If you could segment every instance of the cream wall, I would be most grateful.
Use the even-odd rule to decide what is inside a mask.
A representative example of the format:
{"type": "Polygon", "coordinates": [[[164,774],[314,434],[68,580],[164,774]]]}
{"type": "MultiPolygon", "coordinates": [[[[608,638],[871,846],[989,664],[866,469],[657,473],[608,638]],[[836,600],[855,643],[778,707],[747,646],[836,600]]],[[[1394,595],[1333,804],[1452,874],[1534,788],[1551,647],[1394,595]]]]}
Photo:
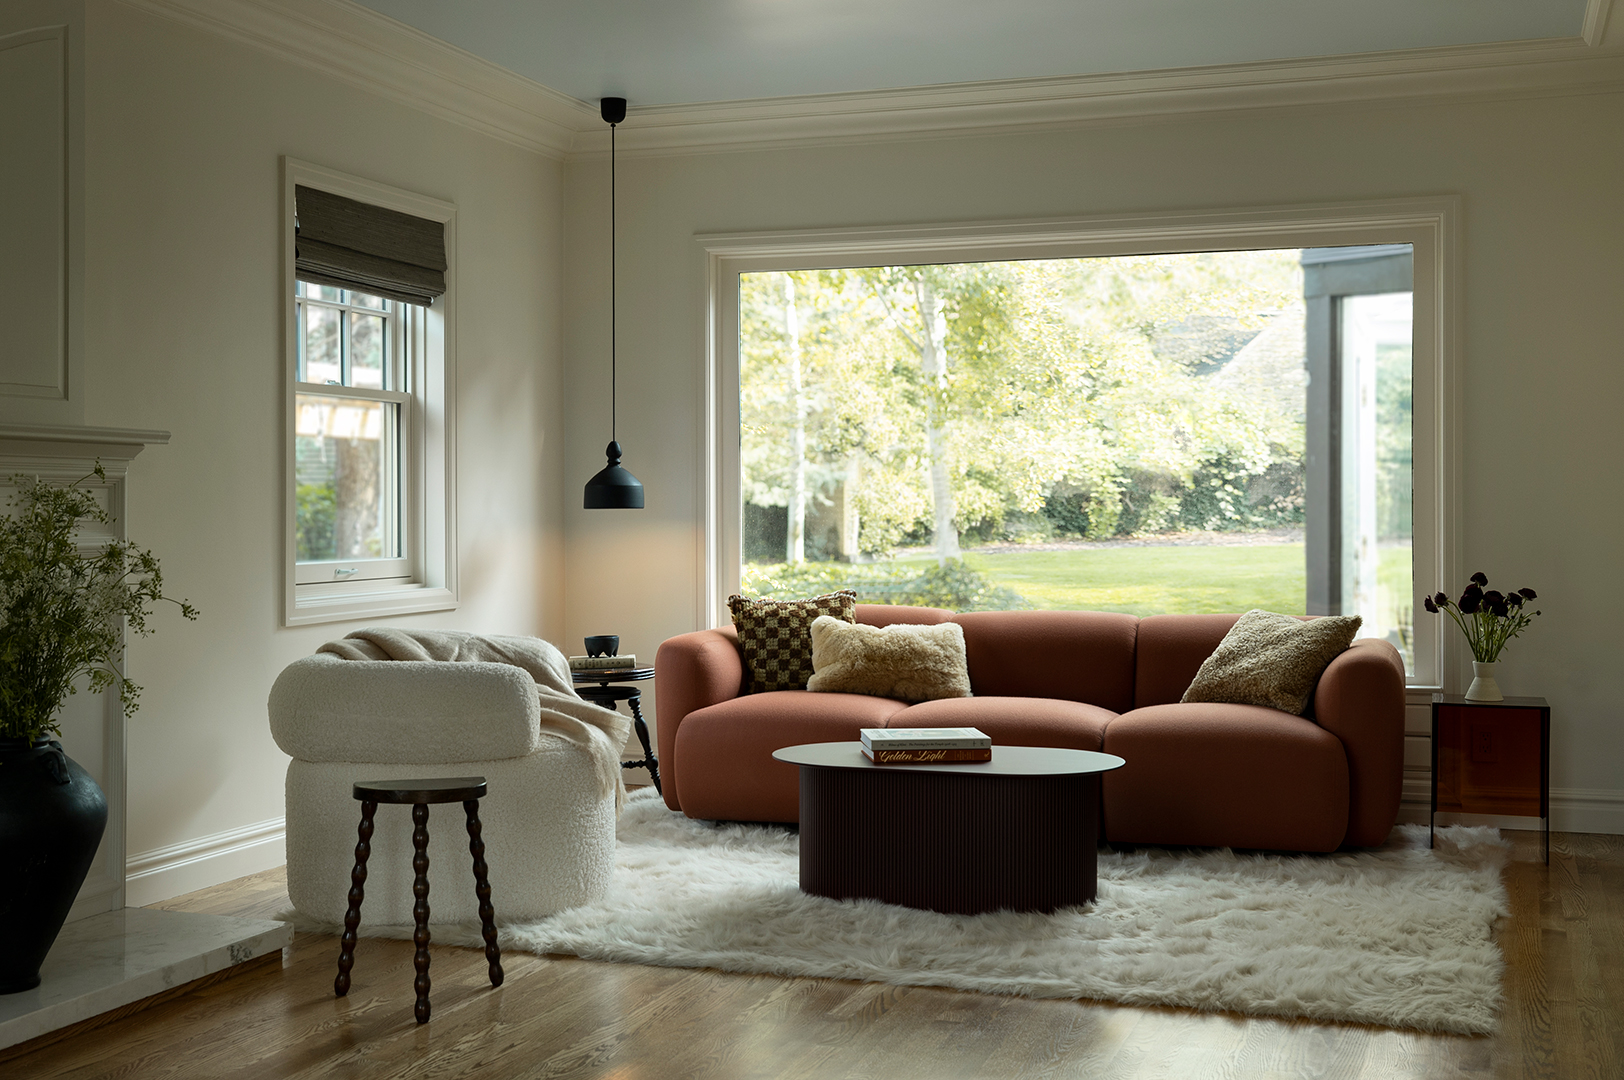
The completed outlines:
{"type": "MultiPolygon", "coordinates": [[[[172,443],[145,451],[130,470],[130,535],[162,557],[170,589],[202,607],[196,625],[162,612],[156,636],[131,644],[130,674],[147,689],[129,729],[129,851],[173,866],[130,896],[137,903],[279,863],[284,758],[267,735],[264,698],[283,665],[358,623],[281,629],[281,154],[454,202],[459,207],[458,461],[461,610],[398,622],[541,634],[567,646],[587,633],[620,632],[624,647],[650,657],[663,639],[696,626],[705,258],[695,236],[702,233],[991,220],[1458,193],[1464,212],[1463,545],[1466,566],[1540,589],[1545,619],[1507,654],[1507,692],[1547,695],[1556,707],[1553,782],[1570,802],[1591,800],[1585,827],[1624,832],[1624,720],[1604,676],[1615,647],[1602,577],[1616,559],[1624,516],[1612,462],[1619,460],[1624,216],[1616,180],[1624,171],[1624,96],[1612,95],[1417,107],[1387,106],[1097,127],[1060,132],[736,153],[621,158],[621,441],[649,496],[645,512],[582,511],[580,485],[604,463],[609,332],[606,161],[561,165],[260,51],[107,0],[85,0],[82,86],[82,302],[71,315],[81,373],[67,417],[5,403],[4,419],[171,430],[172,443]]],[[[72,0],[19,0],[18,11],[79,8],[72,0]]]]}
{"type": "MultiPolygon", "coordinates": [[[[561,165],[257,51],[105,0],[88,4],[86,84],[85,424],[170,430],[171,443],[145,451],[131,469],[129,535],[162,558],[168,591],[191,599],[203,613],[193,625],[164,610],[153,620],[158,632],[129,646],[129,671],[146,690],[129,730],[129,850],[134,857],[282,817],[285,759],[268,734],[265,701],[281,667],[364,622],[280,628],[284,435],[281,154],[449,201],[458,205],[457,320],[459,611],[390,619],[402,624],[556,636],[562,622],[559,306],[561,165]]],[[[280,840],[226,854],[130,890],[132,904],[282,862],[280,840]]]]}
{"type": "MultiPolygon", "coordinates": [[[[700,529],[701,349],[705,308],[705,261],[696,234],[1058,217],[1454,194],[1461,196],[1464,223],[1463,488],[1462,550],[1467,571],[1483,569],[1498,583],[1537,588],[1545,616],[1506,656],[1500,681],[1508,694],[1546,695],[1554,706],[1552,783],[1563,799],[1556,827],[1624,830],[1624,707],[1608,687],[1618,645],[1606,575],[1617,565],[1624,513],[1616,464],[1624,454],[1618,406],[1624,386],[1624,268],[1624,95],[1617,94],[1421,106],[1387,105],[1094,127],[1061,132],[687,156],[623,157],[620,162],[620,432],[629,467],[648,490],[645,511],[582,511],[575,487],[601,466],[608,419],[584,412],[568,431],[566,636],[609,629],[642,654],[696,624],[700,529]]],[[[566,191],[568,393],[588,401],[607,385],[606,161],[572,163],[566,191]]]]}

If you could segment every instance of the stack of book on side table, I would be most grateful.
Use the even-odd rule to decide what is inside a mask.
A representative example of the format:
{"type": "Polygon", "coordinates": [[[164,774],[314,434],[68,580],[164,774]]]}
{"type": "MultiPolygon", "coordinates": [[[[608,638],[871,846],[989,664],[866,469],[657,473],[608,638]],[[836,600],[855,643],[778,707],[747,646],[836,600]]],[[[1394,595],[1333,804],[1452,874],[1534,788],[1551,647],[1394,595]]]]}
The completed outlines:
{"type": "Polygon", "coordinates": [[[991,738],[974,727],[962,728],[937,728],[861,729],[862,753],[877,764],[956,763],[990,762],[992,755],[991,738]]]}
{"type": "Polygon", "coordinates": [[[635,670],[637,666],[635,653],[610,656],[572,656],[568,658],[569,666],[572,672],[588,671],[589,672],[635,670]]]}

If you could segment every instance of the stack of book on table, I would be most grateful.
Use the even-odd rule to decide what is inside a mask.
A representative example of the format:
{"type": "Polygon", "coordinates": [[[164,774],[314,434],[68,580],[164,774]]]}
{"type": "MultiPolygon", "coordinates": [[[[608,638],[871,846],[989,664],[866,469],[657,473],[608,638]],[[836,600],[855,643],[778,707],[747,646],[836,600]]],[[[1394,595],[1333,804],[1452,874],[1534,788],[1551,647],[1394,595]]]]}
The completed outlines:
{"type": "Polygon", "coordinates": [[[568,658],[570,671],[619,671],[637,669],[636,654],[608,656],[572,656],[568,658]]]}
{"type": "Polygon", "coordinates": [[[974,727],[962,728],[937,728],[861,729],[862,753],[877,764],[952,763],[987,762],[992,758],[991,738],[974,727]]]}

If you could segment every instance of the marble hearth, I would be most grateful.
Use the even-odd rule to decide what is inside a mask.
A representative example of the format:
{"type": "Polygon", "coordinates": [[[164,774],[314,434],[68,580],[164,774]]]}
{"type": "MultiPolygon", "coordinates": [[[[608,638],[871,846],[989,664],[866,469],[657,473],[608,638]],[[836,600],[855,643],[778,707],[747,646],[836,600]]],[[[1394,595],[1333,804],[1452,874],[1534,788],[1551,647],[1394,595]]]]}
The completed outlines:
{"type": "Polygon", "coordinates": [[[127,907],[71,922],[64,927],[41,969],[42,985],[32,990],[0,996],[0,1050],[280,950],[292,942],[292,925],[285,922],[127,907]]]}

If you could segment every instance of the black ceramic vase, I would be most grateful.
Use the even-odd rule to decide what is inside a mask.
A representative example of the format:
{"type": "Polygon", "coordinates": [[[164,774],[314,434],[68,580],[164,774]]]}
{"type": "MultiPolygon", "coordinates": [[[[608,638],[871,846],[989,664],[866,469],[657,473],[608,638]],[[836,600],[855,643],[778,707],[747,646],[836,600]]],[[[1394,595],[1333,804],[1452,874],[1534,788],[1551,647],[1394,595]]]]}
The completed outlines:
{"type": "Polygon", "coordinates": [[[7,886],[0,890],[0,927],[4,927],[8,940],[0,952],[0,994],[17,993],[40,985],[39,969],[63,925],[89,869],[107,824],[107,804],[103,792],[86,771],[66,756],[55,740],[0,739],[0,868],[7,886]]]}

